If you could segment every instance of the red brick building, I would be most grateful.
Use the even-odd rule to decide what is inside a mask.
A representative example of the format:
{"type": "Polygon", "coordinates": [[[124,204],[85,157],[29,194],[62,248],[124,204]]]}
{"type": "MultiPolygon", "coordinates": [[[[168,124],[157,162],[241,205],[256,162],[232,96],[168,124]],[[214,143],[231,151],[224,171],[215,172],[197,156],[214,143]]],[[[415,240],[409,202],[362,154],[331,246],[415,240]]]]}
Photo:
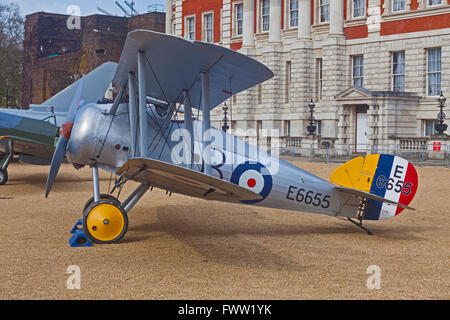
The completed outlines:
{"type": "Polygon", "coordinates": [[[30,104],[40,104],[68,86],[84,74],[88,73],[100,65],[109,61],[118,62],[128,33],[133,30],[142,28],[161,32],[165,32],[165,13],[154,12],[129,18],[118,17],[114,16],[96,15],[81,18],[81,30],[67,28],[68,16],[41,12],[26,16],[24,51],[23,76],[22,86],[23,90],[22,107],[27,109],[30,104]]]}

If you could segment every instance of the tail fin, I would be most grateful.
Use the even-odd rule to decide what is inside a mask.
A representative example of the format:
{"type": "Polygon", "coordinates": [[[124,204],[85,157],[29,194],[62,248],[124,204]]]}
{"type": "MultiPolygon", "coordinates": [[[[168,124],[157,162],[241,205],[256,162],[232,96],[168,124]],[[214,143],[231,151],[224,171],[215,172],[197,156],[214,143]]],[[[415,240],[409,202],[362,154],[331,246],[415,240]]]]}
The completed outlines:
{"type": "MultiPolygon", "coordinates": [[[[95,103],[103,98],[107,89],[110,85],[117,69],[117,64],[113,62],[108,62],[103,64],[85,76],[84,84],[82,95],[84,100],[84,104],[89,103],[95,103]]],[[[74,83],[42,104],[43,106],[64,107],[68,110],[73,97],[78,86],[79,80],[74,83]]]]}
{"type": "Polygon", "coordinates": [[[378,220],[390,218],[400,213],[412,200],[416,192],[418,185],[418,178],[416,170],[413,165],[406,160],[397,156],[384,154],[374,154],[364,157],[360,157],[353,159],[339,167],[331,174],[330,178],[333,183],[343,187],[364,191],[387,200],[386,202],[368,198],[365,206],[363,219],[368,220],[378,220]]]}

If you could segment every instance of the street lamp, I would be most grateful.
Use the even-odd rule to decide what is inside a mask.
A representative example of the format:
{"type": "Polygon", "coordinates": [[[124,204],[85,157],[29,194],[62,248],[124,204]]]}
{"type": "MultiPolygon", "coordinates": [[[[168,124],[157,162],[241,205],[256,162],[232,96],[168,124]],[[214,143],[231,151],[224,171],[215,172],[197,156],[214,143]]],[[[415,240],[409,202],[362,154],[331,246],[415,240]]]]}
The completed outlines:
{"type": "Polygon", "coordinates": [[[228,120],[227,116],[228,106],[227,108],[226,101],[223,107],[224,114],[223,123],[224,123],[222,127],[222,130],[226,133],[229,128],[228,124],[228,120]]]}
{"type": "Polygon", "coordinates": [[[447,99],[443,96],[443,92],[441,90],[441,93],[438,99],[440,111],[438,114],[437,119],[438,117],[438,123],[435,124],[435,128],[436,132],[440,135],[443,135],[444,133],[447,129],[447,124],[444,124],[444,121],[446,117],[445,113],[443,112],[443,108],[447,107],[444,104],[446,100],[447,99]]]}
{"type": "Polygon", "coordinates": [[[314,112],[315,105],[312,99],[311,100],[311,101],[308,106],[309,106],[310,111],[309,126],[307,127],[308,135],[312,135],[314,136],[316,130],[316,126],[314,124],[314,119],[315,121],[313,114],[313,110],[314,112]]]}

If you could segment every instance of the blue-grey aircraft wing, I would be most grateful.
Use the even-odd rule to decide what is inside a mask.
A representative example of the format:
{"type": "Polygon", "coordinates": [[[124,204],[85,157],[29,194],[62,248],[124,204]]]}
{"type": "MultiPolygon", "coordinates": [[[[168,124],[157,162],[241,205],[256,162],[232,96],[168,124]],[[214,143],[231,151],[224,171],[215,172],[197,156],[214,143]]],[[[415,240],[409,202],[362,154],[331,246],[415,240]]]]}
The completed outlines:
{"type": "Polygon", "coordinates": [[[272,71],[257,61],[243,54],[215,44],[192,41],[179,37],[146,30],[137,30],[130,33],[127,38],[114,81],[122,87],[127,83],[129,72],[137,74],[138,68],[138,52],[145,51],[146,94],[154,98],[170,102],[177,102],[184,90],[189,90],[192,107],[200,109],[201,91],[201,72],[207,73],[210,81],[210,105],[212,109],[224,101],[230,98],[230,93],[235,94],[250,88],[273,77],[272,71]]]}

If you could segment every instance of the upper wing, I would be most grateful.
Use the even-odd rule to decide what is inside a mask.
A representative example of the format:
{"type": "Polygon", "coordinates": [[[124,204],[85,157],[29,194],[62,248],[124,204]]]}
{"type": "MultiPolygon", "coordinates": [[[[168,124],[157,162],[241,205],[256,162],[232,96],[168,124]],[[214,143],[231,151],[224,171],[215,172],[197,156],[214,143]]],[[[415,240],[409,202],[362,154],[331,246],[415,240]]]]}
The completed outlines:
{"type": "Polygon", "coordinates": [[[177,193],[210,200],[230,201],[257,200],[261,199],[261,196],[247,189],[226,181],[189,169],[161,161],[145,158],[132,158],[117,171],[118,176],[124,174],[126,178],[131,178],[134,180],[177,193]]]}
{"type": "Polygon", "coordinates": [[[210,81],[210,99],[211,109],[218,105],[230,97],[230,93],[236,94],[254,86],[273,77],[272,71],[262,64],[249,57],[234,51],[214,44],[192,41],[179,37],[146,30],[137,30],[130,33],[127,38],[114,81],[122,87],[127,81],[129,72],[137,74],[138,68],[138,52],[145,51],[146,63],[146,94],[151,97],[169,102],[175,102],[184,90],[189,90],[192,107],[200,109],[201,89],[200,73],[204,72],[208,74],[210,81]]]}

